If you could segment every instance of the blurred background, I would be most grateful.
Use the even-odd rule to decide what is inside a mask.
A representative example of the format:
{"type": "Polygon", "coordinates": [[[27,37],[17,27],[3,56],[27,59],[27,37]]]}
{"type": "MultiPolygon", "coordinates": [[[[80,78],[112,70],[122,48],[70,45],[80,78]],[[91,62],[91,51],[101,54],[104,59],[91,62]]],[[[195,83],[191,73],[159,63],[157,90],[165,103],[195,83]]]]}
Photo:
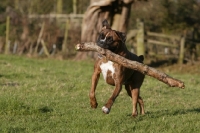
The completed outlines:
{"type": "Polygon", "coordinates": [[[192,63],[197,62],[200,54],[200,0],[89,0],[48,0],[44,1],[38,0],[0,0],[0,54],[6,54],[25,55],[31,57],[52,57],[66,59],[73,58],[77,59],[94,58],[95,54],[91,52],[85,53],[80,53],[75,51],[74,47],[77,43],[91,41],[95,42],[101,27],[102,20],[107,19],[111,25],[113,29],[126,33],[127,35],[126,46],[133,52],[139,55],[142,54],[151,62],[156,62],[166,60],[177,63],[192,63]]]}

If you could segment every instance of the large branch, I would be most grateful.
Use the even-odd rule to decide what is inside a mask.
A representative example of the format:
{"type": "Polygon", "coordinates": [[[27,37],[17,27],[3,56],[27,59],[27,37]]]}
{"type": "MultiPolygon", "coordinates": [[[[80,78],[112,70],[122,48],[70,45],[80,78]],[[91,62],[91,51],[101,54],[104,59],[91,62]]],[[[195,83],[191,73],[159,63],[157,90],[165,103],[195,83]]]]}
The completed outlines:
{"type": "Polygon", "coordinates": [[[173,78],[168,75],[153,68],[141,63],[135,61],[129,60],[125,58],[110,51],[111,50],[104,49],[96,45],[96,43],[92,42],[84,42],[86,43],[77,44],[75,48],[79,51],[95,51],[105,56],[106,56],[107,59],[117,63],[123,66],[140,72],[144,74],[155,78],[170,86],[171,87],[178,87],[183,89],[185,87],[183,82],[177,79],[173,78]]]}

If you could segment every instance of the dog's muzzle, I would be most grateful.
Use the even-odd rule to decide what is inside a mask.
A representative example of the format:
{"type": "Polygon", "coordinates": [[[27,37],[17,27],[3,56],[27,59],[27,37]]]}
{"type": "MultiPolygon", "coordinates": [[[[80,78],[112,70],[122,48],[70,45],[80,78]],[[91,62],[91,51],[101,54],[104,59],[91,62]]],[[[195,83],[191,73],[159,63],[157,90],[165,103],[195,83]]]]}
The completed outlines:
{"type": "Polygon", "coordinates": [[[108,32],[104,38],[102,36],[104,35],[100,35],[98,41],[97,40],[97,45],[103,48],[108,49],[109,49],[109,45],[113,43],[113,38],[112,37],[108,37],[109,33],[108,32]]]}
{"type": "Polygon", "coordinates": [[[109,47],[109,46],[105,44],[107,43],[101,42],[97,42],[97,45],[101,47],[101,48],[108,49],[109,47]]]}

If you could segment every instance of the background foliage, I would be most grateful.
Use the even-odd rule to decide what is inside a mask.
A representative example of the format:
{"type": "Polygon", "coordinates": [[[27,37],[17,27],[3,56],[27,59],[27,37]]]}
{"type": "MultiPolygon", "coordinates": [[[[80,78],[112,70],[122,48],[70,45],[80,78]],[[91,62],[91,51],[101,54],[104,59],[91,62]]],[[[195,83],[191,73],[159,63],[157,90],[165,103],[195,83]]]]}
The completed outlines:
{"type": "MultiPolygon", "coordinates": [[[[148,0],[146,1],[135,1],[133,4],[132,9],[131,18],[133,21],[137,18],[139,18],[144,19],[147,24],[148,24],[150,28],[154,28],[157,27],[158,29],[167,28],[171,30],[175,28],[176,29],[183,29],[189,27],[191,27],[198,23],[200,19],[200,15],[199,13],[200,9],[200,5],[199,0],[148,0]]],[[[58,0],[50,0],[46,1],[34,0],[26,0],[28,1],[22,0],[9,0],[3,0],[5,1],[0,1],[0,13],[2,14],[6,12],[6,8],[9,7],[14,8],[16,12],[23,15],[34,14],[43,14],[56,13],[57,9],[57,4],[56,4],[58,0]]],[[[62,13],[67,14],[73,13],[73,0],[63,0],[62,5],[62,13]]],[[[86,10],[89,5],[89,4],[88,0],[77,0],[77,13],[79,14],[83,14],[86,10]]],[[[135,25],[132,22],[131,25],[135,25]]]]}
{"type": "Polygon", "coordinates": [[[140,18],[144,20],[149,29],[156,31],[163,30],[167,30],[171,31],[182,30],[194,27],[195,24],[199,26],[200,17],[199,13],[200,9],[200,4],[198,0],[151,0],[147,1],[139,1],[134,4],[133,3],[132,14],[132,18],[140,18]]]}
{"type": "MultiPolygon", "coordinates": [[[[18,52],[21,53],[30,53],[30,47],[35,47],[37,40],[41,27],[43,21],[46,21],[46,25],[44,37],[47,44],[48,49],[51,51],[53,44],[57,45],[58,50],[61,50],[63,42],[65,31],[65,27],[66,20],[59,20],[48,18],[43,19],[39,18],[35,19],[30,19],[29,16],[33,14],[39,15],[50,14],[72,14],[74,13],[83,15],[90,3],[88,0],[51,0],[46,1],[36,0],[4,0],[0,2],[0,38],[3,38],[0,44],[0,53],[2,53],[5,41],[6,20],[6,16],[10,16],[11,20],[10,25],[10,40],[12,47],[15,41],[19,43],[18,52]],[[73,3],[76,1],[76,12],[73,8],[73,3]]],[[[200,31],[199,33],[200,25],[199,26],[200,18],[200,0],[136,0],[132,5],[131,16],[129,24],[129,29],[133,29],[136,28],[136,19],[139,18],[144,20],[146,29],[152,31],[161,32],[171,34],[176,34],[183,35],[186,31],[191,38],[195,36],[195,39],[200,40],[200,31]],[[194,29],[196,34],[193,34],[194,29]]],[[[76,20],[70,19],[70,25],[67,42],[69,49],[69,53],[74,54],[73,49],[73,45],[80,41],[81,41],[81,20],[76,20]]]]}

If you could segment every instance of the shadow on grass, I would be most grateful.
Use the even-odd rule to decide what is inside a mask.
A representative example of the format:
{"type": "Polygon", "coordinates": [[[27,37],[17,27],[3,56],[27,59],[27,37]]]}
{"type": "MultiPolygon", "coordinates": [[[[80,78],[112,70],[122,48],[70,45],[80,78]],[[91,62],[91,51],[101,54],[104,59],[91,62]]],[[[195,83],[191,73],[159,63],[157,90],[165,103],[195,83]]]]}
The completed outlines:
{"type": "MultiPolygon", "coordinates": [[[[146,112],[145,115],[139,115],[138,117],[134,117],[137,118],[134,120],[141,121],[148,118],[158,118],[166,116],[171,116],[182,115],[192,113],[200,113],[200,108],[196,108],[192,109],[188,109],[172,110],[161,110],[153,112],[146,112]]],[[[131,114],[130,114],[126,116],[131,116],[131,114]]]]}
{"type": "Polygon", "coordinates": [[[53,109],[46,106],[42,107],[38,109],[40,111],[38,112],[45,113],[49,113],[53,112],[53,109]]]}
{"type": "Polygon", "coordinates": [[[18,133],[25,132],[26,128],[21,128],[17,127],[13,128],[15,127],[11,127],[8,129],[8,133],[18,133]]]}
{"type": "Polygon", "coordinates": [[[167,66],[172,65],[177,63],[179,61],[176,59],[166,59],[166,60],[152,61],[148,64],[146,65],[149,65],[151,67],[155,67],[155,68],[163,66],[167,66]]]}
{"type": "Polygon", "coordinates": [[[192,109],[186,109],[172,110],[163,110],[150,113],[152,112],[149,112],[149,115],[154,117],[158,117],[167,116],[165,115],[170,116],[181,115],[185,114],[194,113],[200,113],[200,108],[196,108],[192,109]]]}
{"type": "Polygon", "coordinates": [[[35,78],[35,75],[26,73],[14,73],[10,74],[4,74],[6,75],[0,74],[0,78],[4,78],[2,77],[10,79],[14,79],[19,78],[17,79],[22,78],[27,78],[31,79],[35,78]]]}
{"type": "Polygon", "coordinates": [[[19,83],[13,82],[8,82],[4,83],[1,83],[0,86],[19,86],[19,83]]]}

